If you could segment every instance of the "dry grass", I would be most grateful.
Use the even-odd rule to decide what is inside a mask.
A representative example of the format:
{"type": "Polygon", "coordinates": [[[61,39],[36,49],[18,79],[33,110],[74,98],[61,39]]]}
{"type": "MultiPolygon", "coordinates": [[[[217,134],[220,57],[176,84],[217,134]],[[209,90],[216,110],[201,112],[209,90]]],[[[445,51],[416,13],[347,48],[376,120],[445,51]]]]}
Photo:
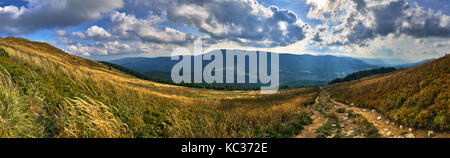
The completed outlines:
{"type": "Polygon", "coordinates": [[[384,75],[380,75],[364,78],[360,80],[332,85],[327,87],[332,95],[338,100],[349,104],[354,103],[359,106],[369,108],[374,108],[390,118],[401,124],[421,129],[430,129],[449,132],[450,128],[449,124],[450,112],[450,93],[449,89],[450,67],[450,54],[443,57],[416,67],[395,72],[395,73],[384,75]]]}
{"type": "Polygon", "coordinates": [[[59,121],[63,124],[63,128],[57,137],[82,138],[96,137],[105,138],[133,137],[133,136],[127,125],[121,122],[111,111],[110,107],[100,102],[88,97],[83,98],[85,99],[80,98],[70,99],[66,99],[67,103],[61,110],[62,115],[60,116],[59,121]]]}
{"type": "Polygon", "coordinates": [[[312,103],[313,98],[316,96],[312,89],[300,89],[290,94],[282,93],[274,94],[280,99],[274,99],[275,97],[270,95],[246,98],[213,100],[210,104],[179,108],[181,107],[174,108],[170,110],[170,119],[169,123],[173,125],[170,129],[170,135],[173,137],[212,137],[216,138],[231,137],[243,137],[247,138],[256,137],[289,137],[297,134],[303,129],[303,125],[311,123],[310,114],[306,111],[304,107],[312,103]]]}
{"type": "MultiPolygon", "coordinates": [[[[289,90],[285,90],[273,95],[260,95],[258,91],[222,91],[188,88],[157,83],[138,79],[96,62],[70,55],[46,43],[32,42],[19,38],[0,38],[0,47],[5,49],[11,58],[7,63],[19,63],[20,67],[28,70],[21,71],[17,76],[28,71],[35,73],[38,81],[35,90],[39,92],[45,105],[40,107],[45,123],[41,119],[36,119],[34,124],[44,124],[46,128],[44,135],[48,137],[286,137],[302,130],[302,125],[308,122],[309,114],[304,112],[303,106],[312,102],[315,95],[315,89],[309,88],[289,90]]],[[[30,84],[27,79],[23,84],[30,84]]]]}
{"type": "Polygon", "coordinates": [[[30,114],[25,112],[23,96],[20,95],[17,87],[14,83],[12,79],[10,74],[4,68],[0,66],[0,137],[6,138],[23,137],[38,137],[42,136],[43,131],[43,127],[33,124],[33,118],[30,114]]]}

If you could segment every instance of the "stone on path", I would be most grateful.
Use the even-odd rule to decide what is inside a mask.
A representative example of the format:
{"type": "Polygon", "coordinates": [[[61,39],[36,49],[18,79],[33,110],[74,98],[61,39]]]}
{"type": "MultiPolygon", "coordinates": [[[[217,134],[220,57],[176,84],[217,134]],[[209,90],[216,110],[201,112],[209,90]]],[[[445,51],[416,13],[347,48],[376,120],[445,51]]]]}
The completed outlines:
{"type": "Polygon", "coordinates": [[[391,136],[392,132],[393,131],[387,131],[386,134],[387,136],[391,136]]]}
{"type": "Polygon", "coordinates": [[[433,135],[435,133],[431,130],[427,132],[429,133],[427,134],[430,139],[433,135]]]}
{"type": "Polygon", "coordinates": [[[415,138],[414,134],[410,133],[409,133],[404,136],[407,138],[415,138]]]}

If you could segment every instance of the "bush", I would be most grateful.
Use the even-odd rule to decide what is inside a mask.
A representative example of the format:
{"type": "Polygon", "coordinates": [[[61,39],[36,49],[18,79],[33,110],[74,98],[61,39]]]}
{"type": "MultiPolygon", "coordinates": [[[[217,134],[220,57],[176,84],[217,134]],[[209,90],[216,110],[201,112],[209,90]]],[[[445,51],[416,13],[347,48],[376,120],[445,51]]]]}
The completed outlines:
{"type": "Polygon", "coordinates": [[[7,51],[2,48],[0,48],[0,56],[10,57],[8,56],[10,55],[6,52],[7,51]]]}

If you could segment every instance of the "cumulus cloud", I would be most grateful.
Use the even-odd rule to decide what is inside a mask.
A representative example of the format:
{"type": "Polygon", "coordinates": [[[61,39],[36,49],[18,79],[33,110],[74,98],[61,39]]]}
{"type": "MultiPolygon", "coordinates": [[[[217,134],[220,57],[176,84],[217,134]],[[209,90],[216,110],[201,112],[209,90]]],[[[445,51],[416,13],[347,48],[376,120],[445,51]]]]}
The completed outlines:
{"type": "Polygon", "coordinates": [[[74,32],[69,35],[64,31],[58,30],[56,33],[57,36],[62,36],[60,37],[69,36],[76,37],[82,39],[86,39],[103,40],[107,40],[111,38],[112,37],[111,33],[110,33],[103,28],[96,25],[89,27],[86,31],[82,32],[74,32]]]}
{"type": "Polygon", "coordinates": [[[450,37],[450,21],[448,16],[441,13],[431,10],[426,11],[422,8],[418,6],[412,6],[403,0],[321,0],[320,1],[307,0],[307,3],[313,6],[309,11],[307,17],[313,19],[317,19],[322,21],[326,24],[332,25],[330,38],[327,34],[316,35],[315,39],[327,39],[326,43],[331,45],[336,44],[346,45],[353,44],[364,46],[371,40],[378,36],[386,36],[390,34],[399,35],[404,34],[418,38],[431,37],[450,37]]]}
{"type": "Polygon", "coordinates": [[[89,37],[98,38],[110,38],[111,36],[111,34],[101,27],[95,25],[91,27],[86,31],[86,35],[89,37]]]}
{"type": "MultiPolygon", "coordinates": [[[[184,46],[199,38],[203,39],[205,47],[219,43],[230,41],[241,45],[261,47],[282,46],[293,44],[306,38],[306,34],[313,31],[309,26],[301,21],[294,12],[273,6],[269,7],[265,7],[254,0],[221,0],[203,1],[187,0],[165,1],[150,1],[137,0],[133,1],[127,1],[126,8],[133,4],[136,9],[146,9],[146,12],[142,11],[136,11],[141,15],[138,17],[133,13],[115,11],[111,12],[108,23],[103,27],[97,26],[93,26],[84,31],[68,33],[57,32],[60,41],[70,45],[69,51],[81,54],[109,54],[114,54],[115,50],[109,49],[112,43],[107,43],[117,41],[120,43],[126,42],[130,45],[139,43],[163,45],[170,48],[168,45],[173,45],[184,46]],[[166,25],[167,23],[171,23],[180,26],[192,28],[198,30],[200,34],[192,35],[166,25]],[[87,44],[87,42],[68,40],[74,38],[85,40],[97,40],[97,44],[87,44]]],[[[121,49],[122,52],[135,52],[129,50],[121,49]]]]}
{"type": "Polygon", "coordinates": [[[139,19],[132,15],[128,15],[125,13],[113,12],[111,16],[111,21],[110,28],[112,33],[116,35],[121,39],[133,39],[138,38],[141,40],[149,42],[166,43],[183,43],[192,37],[180,31],[173,28],[167,27],[160,27],[157,25],[161,22],[160,17],[156,16],[150,16],[145,19],[139,19]]]}
{"type": "Polygon", "coordinates": [[[404,16],[400,21],[399,25],[400,25],[399,31],[416,37],[427,37],[431,36],[436,37],[450,37],[450,17],[439,12],[435,12],[431,9],[427,11],[420,7],[412,8],[404,11],[404,16]]]}
{"type": "MultiPolygon", "coordinates": [[[[175,44],[182,45],[190,41],[194,38],[190,35],[170,27],[160,27],[161,20],[155,16],[150,16],[146,18],[141,19],[128,14],[115,11],[110,14],[110,21],[107,26],[107,29],[96,25],[90,27],[84,31],[79,31],[70,33],[60,30],[56,31],[55,35],[59,38],[60,42],[66,44],[74,44],[73,41],[67,39],[79,39],[74,42],[80,42],[83,40],[95,40],[101,43],[116,41],[141,42],[154,43],[175,44]]],[[[91,47],[94,46],[98,47],[98,43],[97,45],[91,45],[91,47]]],[[[96,50],[95,48],[90,50],[96,50]]]]}
{"type": "Polygon", "coordinates": [[[280,9],[276,6],[266,7],[260,4],[255,0],[212,0],[206,1],[184,0],[176,0],[172,1],[154,1],[154,3],[148,5],[156,6],[153,11],[166,16],[169,21],[178,24],[186,25],[197,29],[201,32],[207,34],[212,38],[218,40],[231,40],[245,45],[262,46],[285,46],[304,39],[307,32],[310,31],[310,27],[298,18],[294,12],[288,10],[280,9]]]}
{"type": "Polygon", "coordinates": [[[98,57],[102,58],[103,57],[114,57],[111,59],[115,59],[114,56],[119,56],[132,54],[135,55],[140,54],[147,55],[151,55],[158,56],[165,55],[173,49],[176,48],[176,45],[170,44],[165,44],[151,43],[139,41],[123,41],[113,40],[115,41],[86,43],[78,42],[67,44],[67,51],[73,54],[88,57],[94,58],[98,57]]]}
{"type": "Polygon", "coordinates": [[[88,0],[25,0],[28,4],[25,6],[8,6],[0,7],[0,22],[1,20],[0,29],[0,33],[10,35],[31,33],[38,30],[43,29],[72,26],[78,25],[90,21],[100,19],[104,14],[123,7],[124,3],[123,0],[94,0],[96,1],[88,0]]]}

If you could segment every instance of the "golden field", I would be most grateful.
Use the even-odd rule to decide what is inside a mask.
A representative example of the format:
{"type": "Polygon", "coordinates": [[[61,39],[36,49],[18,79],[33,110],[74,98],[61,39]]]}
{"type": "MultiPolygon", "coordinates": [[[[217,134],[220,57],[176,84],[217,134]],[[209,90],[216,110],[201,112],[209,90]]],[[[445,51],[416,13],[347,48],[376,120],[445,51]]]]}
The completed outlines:
{"type": "Polygon", "coordinates": [[[0,38],[0,69],[0,137],[68,137],[72,138],[87,137],[157,137],[161,138],[170,137],[290,137],[299,133],[303,126],[311,122],[310,113],[306,112],[305,107],[312,103],[317,94],[316,87],[283,90],[273,95],[260,95],[258,91],[220,91],[182,87],[141,80],[97,62],[71,55],[46,43],[32,42],[22,38],[0,38]]]}

